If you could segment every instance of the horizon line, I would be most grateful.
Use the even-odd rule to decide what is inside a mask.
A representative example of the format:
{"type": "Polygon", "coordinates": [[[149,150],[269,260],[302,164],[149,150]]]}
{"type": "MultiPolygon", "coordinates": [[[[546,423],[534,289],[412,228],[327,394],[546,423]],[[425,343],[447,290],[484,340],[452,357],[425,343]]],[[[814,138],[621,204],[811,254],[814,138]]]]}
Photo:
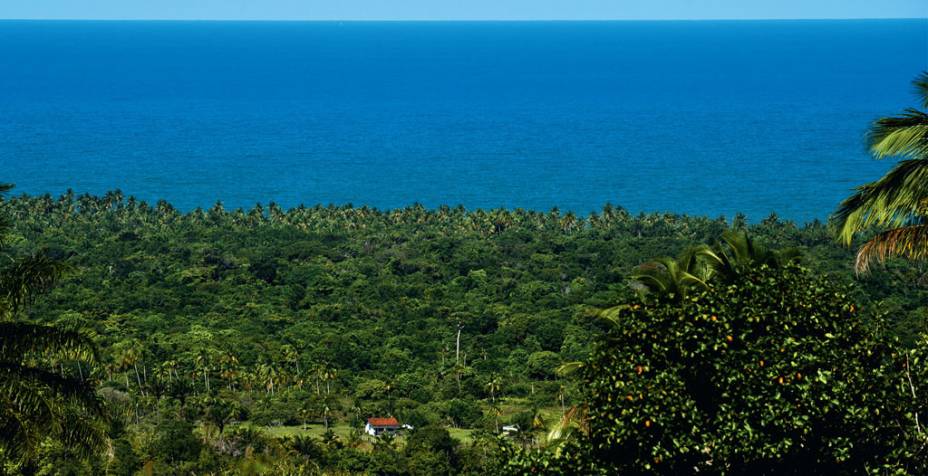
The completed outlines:
{"type": "Polygon", "coordinates": [[[922,17],[765,17],[743,18],[608,18],[604,19],[582,18],[569,19],[545,18],[481,19],[376,19],[329,19],[239,18],[0,18],[0,22],[21,21],[19,22],[38,21],[69,22],[225,22],[266,23],[477,23],[560,23],[575,22],[594,23],[617,22],[723,22],[754,21],[868,21],[913,20],[928,20],[928,16],[922,17]]]}

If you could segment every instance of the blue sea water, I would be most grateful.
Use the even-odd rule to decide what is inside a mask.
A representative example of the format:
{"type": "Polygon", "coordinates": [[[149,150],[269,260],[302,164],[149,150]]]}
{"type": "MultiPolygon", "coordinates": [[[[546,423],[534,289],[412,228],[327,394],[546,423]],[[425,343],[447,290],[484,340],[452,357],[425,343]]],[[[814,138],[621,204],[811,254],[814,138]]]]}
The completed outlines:
{"type": "Polygon", "coordinates": [[[207,207],[221,199],[228,208],[275,201],[284,206],[336,203],[392,208],[413,204],[572,210],[583,215],[609,202],[637,211],[670,211],[717,216],[743,212],[756,221],[771,213],[801,221],[825,218],[854,185],[877,178],[893,163],[870,160],[863,141],[872,119],[918,105],[909,81],[928,66],[928,20],[869,21],[364,23],[110,22],[0,21],[0,181],[15,181],[20,192],[61,194],[65,189],[98,194],[114,188],[146,200],[167,199],[180,208],[207,207]]]}

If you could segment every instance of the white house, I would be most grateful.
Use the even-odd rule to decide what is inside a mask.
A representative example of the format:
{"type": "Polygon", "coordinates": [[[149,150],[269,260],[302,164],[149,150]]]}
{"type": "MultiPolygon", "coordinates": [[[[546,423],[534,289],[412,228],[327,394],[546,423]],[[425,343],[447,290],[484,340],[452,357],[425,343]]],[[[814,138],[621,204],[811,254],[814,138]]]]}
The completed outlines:
{"type": "Polygon", "coordinates": [[[365,432],[372,436],[379,436],[385,433],[392,434],[396,434],[402,427],[396,418],[390,417],[388,418],[369,418],[365,426],[365,432]]]}

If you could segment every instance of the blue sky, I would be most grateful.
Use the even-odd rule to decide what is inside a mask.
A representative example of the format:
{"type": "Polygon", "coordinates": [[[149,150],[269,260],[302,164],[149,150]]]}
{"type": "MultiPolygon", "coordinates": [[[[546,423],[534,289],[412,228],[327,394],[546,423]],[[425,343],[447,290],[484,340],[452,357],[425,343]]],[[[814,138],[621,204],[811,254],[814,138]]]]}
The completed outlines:
{"type": "Polygon", "coordinates": [[[0,19],[134,19],[339,20],[567,20],[590,19],[597,20],[620,19],[759,19],[835,18],[928,18],[928,0],[79,0],[0,0],[0,19]]]}

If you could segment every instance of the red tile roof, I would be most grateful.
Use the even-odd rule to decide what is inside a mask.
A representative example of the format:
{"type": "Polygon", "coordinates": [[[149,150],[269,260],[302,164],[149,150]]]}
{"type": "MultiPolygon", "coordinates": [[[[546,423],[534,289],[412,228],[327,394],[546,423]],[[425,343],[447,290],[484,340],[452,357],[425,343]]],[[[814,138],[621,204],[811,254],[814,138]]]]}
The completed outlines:
{"type": "Polygon", "coordinates": [[[369,418],[368,422],[371,426],[378,427],[398,427],[400,422],[395,418],[392,417],[388,418],[369,418]]]}

